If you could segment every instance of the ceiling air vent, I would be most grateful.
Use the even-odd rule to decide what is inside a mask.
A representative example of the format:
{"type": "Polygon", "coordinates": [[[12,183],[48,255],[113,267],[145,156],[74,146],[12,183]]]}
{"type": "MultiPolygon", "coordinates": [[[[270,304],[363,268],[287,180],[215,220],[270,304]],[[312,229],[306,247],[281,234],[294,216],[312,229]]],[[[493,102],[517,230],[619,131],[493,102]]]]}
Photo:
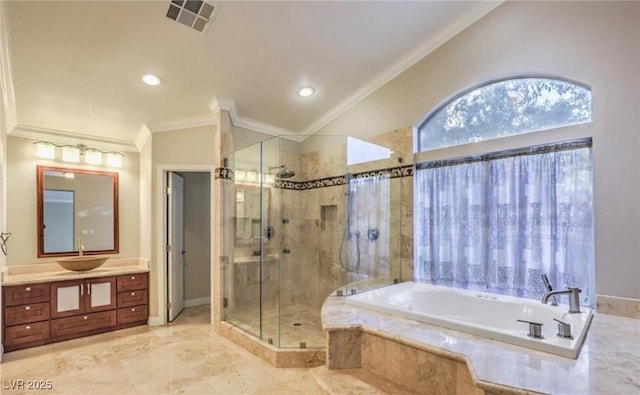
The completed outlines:
{"type": "Polygon", "coordinates": [[[217,7],[204,1],[196,0],[172,0],[166,15],[169,18],[200,32],[204,32],[216,11],[217,7]]]}

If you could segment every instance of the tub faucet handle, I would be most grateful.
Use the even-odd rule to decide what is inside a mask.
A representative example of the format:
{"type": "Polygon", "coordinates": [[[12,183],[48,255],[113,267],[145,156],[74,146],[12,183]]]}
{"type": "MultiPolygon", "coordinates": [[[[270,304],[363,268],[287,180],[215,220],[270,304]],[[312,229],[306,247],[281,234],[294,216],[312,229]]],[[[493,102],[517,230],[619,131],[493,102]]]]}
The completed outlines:
{"type": "Polygon", "coordinates": [[[542,333],[542,329],[543,323],[529,321],[517,319],[518,322],[527,323],[529,324],[529,331],[528,336],[534,338],[538,339],[542,339],[543,338],[542,333]]]}
{"type": "Polygon", "coordinates": [[[557,336],[559,337],[571,339],[573,338],[571,331],[571,325],[567,323],[554,318],[553,320],[557,322],[558,322],[558,329],[557,336]]]}

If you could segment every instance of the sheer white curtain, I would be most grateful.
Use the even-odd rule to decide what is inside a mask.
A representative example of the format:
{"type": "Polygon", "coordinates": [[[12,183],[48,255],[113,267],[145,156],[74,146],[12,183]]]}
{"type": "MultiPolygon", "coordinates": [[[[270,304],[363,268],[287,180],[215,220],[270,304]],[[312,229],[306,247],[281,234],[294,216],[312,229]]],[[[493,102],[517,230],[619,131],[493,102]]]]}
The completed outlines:
{"type": "Polygon", "coordinates": [[[348,248],[349,270],[360,275],[360,279],[367,278],[390,278],[390,250],[391,236],[390,232],[391,216],[391,179],[386,175],[370,177],[350,180],[349,185],[349,225],[348,248]]]}
{"type": "Polygon", "coordinates": [[[530,154],[521,154],[493,159],[486,158],[448,165],[443,163],[418,165],[415,177],[415,280],[456,287],[480,290],[529,298],[540,298],[545,291],[540,274],[547,274],[555,289],[578,285],[582,290],[582,300],[589,305],[594,305],[594,241],[592,190],[591,147],[530,154]]]}

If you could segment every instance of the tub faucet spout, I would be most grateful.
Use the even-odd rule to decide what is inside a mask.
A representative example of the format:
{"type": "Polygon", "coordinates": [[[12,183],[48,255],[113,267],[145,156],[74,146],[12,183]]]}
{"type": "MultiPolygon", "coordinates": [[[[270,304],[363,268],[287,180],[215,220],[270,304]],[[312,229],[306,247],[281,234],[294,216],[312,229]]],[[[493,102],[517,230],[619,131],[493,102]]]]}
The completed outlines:
{"type": "Polygon", "coordinates": [[[565,295],[565,294],[569,296],[569,313],[580,313],[580,300],[579,295],[581,291],[578,287],[570,287],[566,289],[568,290],[554,291],[546,292],[542,298],[542,303],[545,304],[547,303],[549,299],[556,295],[565,295]]]}

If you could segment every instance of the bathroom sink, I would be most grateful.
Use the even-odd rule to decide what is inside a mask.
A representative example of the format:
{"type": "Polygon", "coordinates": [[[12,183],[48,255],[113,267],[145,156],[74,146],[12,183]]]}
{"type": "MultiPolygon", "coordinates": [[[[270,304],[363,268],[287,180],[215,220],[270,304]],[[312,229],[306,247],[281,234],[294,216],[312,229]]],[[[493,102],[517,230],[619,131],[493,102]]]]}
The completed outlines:
{"type": "Polygon", "coordinates": [[[59,265],[68,270],[77,271],[85,271],[94,269],[99,267],[106,262],[109,256],[101,255],[91,255],[89,256],[79,256],[60,259],[56,261],[59,265]]]}

